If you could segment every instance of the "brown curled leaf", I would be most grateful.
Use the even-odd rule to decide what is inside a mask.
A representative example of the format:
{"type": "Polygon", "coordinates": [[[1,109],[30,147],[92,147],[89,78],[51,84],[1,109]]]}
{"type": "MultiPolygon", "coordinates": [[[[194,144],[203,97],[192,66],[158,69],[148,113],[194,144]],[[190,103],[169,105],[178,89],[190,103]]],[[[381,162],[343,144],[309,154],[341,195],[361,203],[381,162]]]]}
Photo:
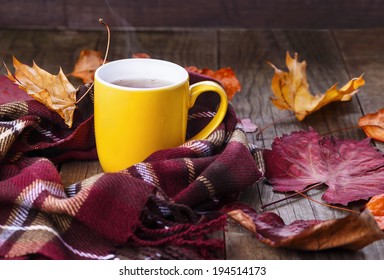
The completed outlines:
{"type": "Polygon", "coordinates": [[[312,251],[324,250],[334,248],[341,248],[353,250],[358,250],[368,245],[377,240],[384,238],[384,234],[368,209],[358,214],[351,214],[342,218],[326,220],[299,220],[295,221],[290,224],[285,224],[281,217],[274,213],[270,212],[257,213],[254,209],[244,204],[236,203],[222,210],[230,213],[236,211],[236,216],[241,217],[239,225],[246,225],[245,228],[253,232],[258,239],[264,243],[273,247],[294,249],[312,251]],[[255,227],[249,225],[251,219],[255,227]]]}

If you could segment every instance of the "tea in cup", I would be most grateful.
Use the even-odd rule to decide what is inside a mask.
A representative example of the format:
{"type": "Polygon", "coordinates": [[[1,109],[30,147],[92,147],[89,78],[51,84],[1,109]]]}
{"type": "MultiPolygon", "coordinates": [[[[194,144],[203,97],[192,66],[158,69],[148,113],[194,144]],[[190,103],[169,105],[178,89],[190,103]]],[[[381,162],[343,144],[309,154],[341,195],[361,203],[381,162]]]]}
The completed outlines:
{"type": "Polygon", "coordinates": [[[182,67],[174,63],[162,60],[142,58],[133,58],[113,61],[103,65],[96,70],[94,86],[94,114],[96,145],[98,156],[102,169],[106,172],[114,172],[122,170],[142,161],[155,151],[179,146],[186,142],[186,137],[188,114],[188,110],[193,107],[197,97],[203,93],[216,94],[220,97],[220,103],[217,112],[210,122],[199,132],[189,140],[204,139],[210,135],[222,121],[227,111],[228,103],[226,92],[219,84],[211,81],[203,81],[190,86],[188,72],[182,67]]]}

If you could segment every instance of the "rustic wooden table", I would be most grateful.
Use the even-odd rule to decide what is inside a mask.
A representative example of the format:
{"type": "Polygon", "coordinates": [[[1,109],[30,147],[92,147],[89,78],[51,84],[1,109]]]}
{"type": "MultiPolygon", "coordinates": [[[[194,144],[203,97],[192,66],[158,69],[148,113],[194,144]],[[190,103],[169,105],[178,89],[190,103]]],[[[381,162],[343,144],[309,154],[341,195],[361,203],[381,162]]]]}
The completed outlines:
{"type": "MultiPolygon", "coordinates": [[[[233,68],[242,85],[242,91],[236,95],[232,102],[239,118],[249,118],[260,127],[272,125],[257,137],[256,133],[248,134],[249,140],[262,148],[269,148],[274,138],[283,134],[312,127],[322,134],[331,134],[341,138],[364,139],[365,135],[357,126],[358,118],[364,114],[374,112],[384,107],[382,88],[384,84],[384,29],[366,30],[242,30],[220,29],[170,29],[164,30],[112,31],[112,37],[109,60],[128,57],[137,52],[147,52],[153,57],[172,61],[184,66],[194,65],[201,68],[206,67],[213,69],[229,66],[233,68]],[[366,84],[350,102],[333,103],[300,122],[293,115],[275,108],[269,100],[272,93],[270,88],[273,71],[265,62],[270,61],[280,68],[285,68],[285,54],[288,49],[291,53],[298,52],[300,60],[307,60],[307,76],[313,93],[323,92],[336,82],[345,83],[351,78],[364,73],[366,84]]],[[[102,30],[90,31],[58,30],[46,31],[0,30],[0,58],[10,65],[12,54],[25,63],[31,64],[33,59],[41,67],[52,73],[57,73],[60,65],[66,73],[70,72],[81,50],[86,49],[95,49],[104,51],[106,43],[106,33],[102,30]]],[[[334,250],[318,252],[302,252],[291,250],[271,248],[258,241],[249,233],[238,226],[231,225],[224,234],[227,259],[384,259],[384,240],[378,241],[357,252],[334,250]]],[[[329,219],[346,215],[344,211],[333,210],[303,198],[298,198],[267,208],[278,213],[287,224],[298,219],[329,219]]],[[[98,162],[68,162],[59,167],[64,186],[73,183],[102,171],[98,162]]],[[[285,196],[272,192],[271,188],[260,183],[249,187],[241,199],[251,205],[259,211],[262,205],[285,196]]],[[[311,197],[320,199],[321,191],[315,189],[309,193],[311,197]]],[[[384,144],[375,143],[378,149],[384,151],[384,144]]],[[[0,72],[6,73],[3,67],[0,72]]]]}

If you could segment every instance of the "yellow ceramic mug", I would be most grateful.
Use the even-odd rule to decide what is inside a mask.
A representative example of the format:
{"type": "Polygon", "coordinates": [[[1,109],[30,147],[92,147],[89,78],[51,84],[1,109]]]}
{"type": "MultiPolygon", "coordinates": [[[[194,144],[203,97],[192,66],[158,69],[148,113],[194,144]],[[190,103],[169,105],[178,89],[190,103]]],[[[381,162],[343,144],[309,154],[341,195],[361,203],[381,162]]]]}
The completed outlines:
{"type": "Polygon", "coordinates": [[[94,113],[96,144],[100,164],[105,172],[112,172],[119,171],[142,161],[152,153],[158,150],[179,146],[185,142],[187,126],[188,109],[192,107],[200,94],[207,91],[218,94],[220,98],[220,104],[216,114],[207,126],[190,139],[204,139],[222,122],[228,107],[227,95],[221,86],[213,82],[205,81],[189,86],[188,73],[183,67],[167,61],[152,59],[138,59],[126,59],[110,62],[98,68],[95,74],[94,95],[94,113]]]}

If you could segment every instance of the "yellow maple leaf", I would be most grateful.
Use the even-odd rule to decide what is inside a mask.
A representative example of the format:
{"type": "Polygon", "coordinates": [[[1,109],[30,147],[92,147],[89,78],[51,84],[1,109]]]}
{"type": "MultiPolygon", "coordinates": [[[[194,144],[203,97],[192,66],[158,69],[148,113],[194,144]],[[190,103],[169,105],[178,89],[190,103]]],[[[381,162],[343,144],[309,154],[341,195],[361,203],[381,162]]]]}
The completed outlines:
{"type": "Polygon", "coordinates": [[[13,58],[13,63],[15,70],[14,76],[6,66],[7,72],[7,77],[21,88],[26,91],[28,95],[47,106],[47,108],[58,113],[64,120],[68,127],[72,127],[74,110],[76,109],[76,89],[67,79],[61,68],[58,75],[53,75],[40,68],[33,62],[33,67],[23,64],[14,57],[13,58]]]}
{"type": "Polygon", "coordinates": [[[272,83],[271,87],[274,95],[271,99],[272,103],[278,108],[284,110],[290,110],[294,112],[297,119],[301,121],[308,115],[315,111],[332,102],[339,101],[349,101],[353,95],[357,93],[359,87],[363,86],[365,82],[362,76],[352,79],[345,85],[339,89],[337,89],[337,84],[334,85],[323,94],[312,95],[310,91],[306,76],[306,67],[307,65],[305,61],[299,62],[297,52],[293,58],[287,51],[286,58],[286,64],[289,71],[285,72],[279,69],[271,63],[269,63],[274,69],[275,73],[272,79],[272,83]]]}

